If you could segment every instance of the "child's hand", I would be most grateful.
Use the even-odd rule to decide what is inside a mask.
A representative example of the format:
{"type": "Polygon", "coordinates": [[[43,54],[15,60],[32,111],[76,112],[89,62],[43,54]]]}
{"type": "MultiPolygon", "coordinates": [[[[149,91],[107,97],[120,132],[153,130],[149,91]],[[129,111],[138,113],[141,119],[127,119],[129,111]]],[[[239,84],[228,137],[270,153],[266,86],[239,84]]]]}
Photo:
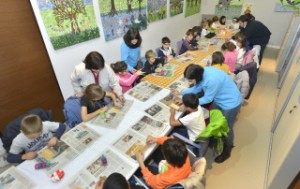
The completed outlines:
{"type": "Polygon", "coordinates": [[[22,155],[22,159],[25,160],[30,160],[34,159],[37,155],[37,152],[35,152],[31,151],[33,152],[28,152],[22,155]]]}
{"type": "Polygon", "coordinates": [[[162,71],[162,69],[161,68],[157,68],[156,67],[155,72],[159,72],[158,73],[162,71]]]}
{"type": "Polygon", "coordinates": [[[171,107],[170,109],[170,113],[173,114],[175,114],[176,110],[175,109],[171,107]]]}
{"type": "Polygon", "coordinates": [[[104,177],[100,177],[100,178],[96,184],[95,189],[102,189],[105,181],[106,179],[105,175],[104,177]]]}
{"type": "Polygon", "coordinates": [[[178,98],[177,98],[175,99],[174,100],[175,104],[178,105],[182,105],[183,101],[182,103],[182,99],[178,98]]]}
{"type": "Polygon", "coordinates": [[[156,143],[157,139],[154,137],[150,135],[149,135],[146,140],[147,145],[148,144],[152,144],[156,143]]]}
{"type": "Polygon", "coordinates": [[[49,140],[48,145],[50,147],[55,146],[57,143],[58,139],[55,137],[53,137],[49,140]]]}
{"type": "Polygon", "coordinates": [[[132,69],[131,71],[132,73],[136,73],[138,71],[136,69],[132,69]]]}
{"type": "Polygon", "coordinates": [[[144,159],[144,153],[140,150],[137,152],[136,152],[135,156],[136,154],[136,159],[139,163],[143,163],[144,159]]]}
{"type": "Polygon", "coordinates": [[[142,75],[146,73],[141,70],[139,70],[134,74],[141,75],[142,75]]]}
{"type": "Polygon", "coordinates": [[[114,106],[120,109],[122,108],[122,104],[116,101],[115,103],[114,101],[114,106]]]}

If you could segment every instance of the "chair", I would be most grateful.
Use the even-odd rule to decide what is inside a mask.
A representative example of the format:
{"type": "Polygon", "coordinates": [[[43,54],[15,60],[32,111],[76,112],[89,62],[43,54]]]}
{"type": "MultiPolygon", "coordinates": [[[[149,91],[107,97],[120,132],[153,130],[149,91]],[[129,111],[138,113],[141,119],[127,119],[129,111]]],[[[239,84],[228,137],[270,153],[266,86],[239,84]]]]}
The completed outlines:
{"type": "Polygon", "coordinates": [[[183,42],[182,40],[178,41],[177,41],[176,45],[177,43],[177,54],[179,55],[180,50],[182,46],[183,42]]]}
{"type": "Polygon", "coordinates": [[[13,140],[20,132],[20,125],[23,118],[31,114],[37,115],[40,117],[42,121],[51,121],[52,119],[52,111],[50,110],[37,109],[33,109],[20,116],[11,122],[7,125],[6,124],[5,130],[3,134],[2,140],[4,149],[8,152],[9,152],[13,140]]]}
{"type": "Polygon", "coordinates": [[[80,97],[72,96],[66,100],[64,104],[63,109],[64,116],[66,121],[67,129],[71,129],[72,128],[78,124],[82,122],[81,113],[80,97]]]}

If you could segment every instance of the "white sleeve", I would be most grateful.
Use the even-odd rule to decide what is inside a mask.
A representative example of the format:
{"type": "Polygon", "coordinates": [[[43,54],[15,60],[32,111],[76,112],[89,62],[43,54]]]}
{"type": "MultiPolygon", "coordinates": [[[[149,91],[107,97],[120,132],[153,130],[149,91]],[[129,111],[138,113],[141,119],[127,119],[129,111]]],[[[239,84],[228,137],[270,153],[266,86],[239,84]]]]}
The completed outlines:
{"type": "Polygon", "coordinates": [[[9,152],[13,154],[19,154],[25,150],[25,146],[23,145],[26,145],[26,142],[21,139],[23,138],[19,135],[23,134],[21,132],[18,136],[17,134],[17,137],[15,137],[10,148],[10,151],[9,152]]]}
{"type": "Polygon", "coordinates": [[[44,121],[43,124],[43,128],[45,131],[49,131],[54,132],[59,128],[59,124],[61,123],[56,122],[44,121]]]}
{"type": "Polygon", "coordinates": [[[183,124],[181,125],[186,126],[190,124],[193,119],[192,118],[190,115],[191,114],[187,115],[179,119],[179,121],[183,124]]]}
{"type": "Polygon", "coordinates": [[[75,93],[76,95],[76,93],[83,92],[83,90],[80,83],[81,83],[82,71],[80,71],[80,69],[79,65],[77,65],[74,70],[70,76],[72,86],[75,93]]]}

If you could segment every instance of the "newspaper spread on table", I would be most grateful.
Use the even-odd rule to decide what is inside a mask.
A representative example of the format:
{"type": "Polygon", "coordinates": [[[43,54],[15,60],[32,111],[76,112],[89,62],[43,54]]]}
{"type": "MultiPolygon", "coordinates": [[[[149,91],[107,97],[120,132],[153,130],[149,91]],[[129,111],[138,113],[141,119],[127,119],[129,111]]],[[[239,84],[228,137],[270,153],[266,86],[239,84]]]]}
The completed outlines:
{"type": "Polygon", "coordinates": [[[185,54],[182,54],[178,56],[175,57],[175,60],[179,62],[184,63],[194,60],[196,57],[197,56],[187,53],[183,53],[185,54]]]}
{"type": "Polygon", "coordinates": [[[70,162],[74,159],[89,146],[96,140],[102,136],[91,129],[87,127],[83,124],[79,124],[64,134],[54,147],[46,147],[38,152],[38,161],[49,162],[50,166],[46,168],[47,175],[50,175],[58,169],[61,169],[65,165],[70,162]]]}
{"type": "Polygon", "coordinates": [[[128,91],[127,94],[143,102],[147,101],[149,99],[160,91],[162,90],[162,88],[148,82],[141,82],[136,86],[128,91]]]}
{"type": "Polygon", "coordinates": [[[16,167],[13,166],[11,167],[0,174],[0,189],[30,189],[35,187],[35,183],[29,178],[16,168],[16,167]]]}
{"type": "Polygon", "coordinates": [[[144,111],[148,114],[156,119],[161,121],[165,123],[169,123],[170,113],[169,107],[168,107],[162,103],[158,102],[156,103],[144,111]]]}
{"type": "Polygon", "coordinates": [[[162,136],[160,135],[165,131],[167,127],[167,123],[164,123],[160,121],[158,121],[150,117],[145,115],[135,124],[131,127],[133,130],[146,137],[149,135],[156,137],[162,136]]]}
{"type": "Polygon", "coordinates": [[[199,42],[198,46],[198,50],[201,52],[208,52],[209,47],[210,43],[208,42],[199,42]]]}
{"type": "Polygon", "coordinates": [[[107,177],[112,173],[117,172],[121,174],[127,178],[128,179],[135,170],[135,168],[128,160],[124,159],[125,157],[120,156],[113,151],[109,149],[107,149],[102,153],[98,155],[93,161],[89,162],[87,166],[79,172],[79,174],[69,182],[68,181],[67,187],[65,186],[62,188],[81,189],[94,189],[96,184],[99,179],[99,178],[104,176],[107,177]]]}
{"type": "Polygon", "coordinates": [[[189,86],[184,77],[182,77],[176,80],[167,87],[167,89],[168,89],[172,91],[178,91],[180,93],[184,90],[188,88],[189,88],[189,86]]]}
{"type": "Polygon", "coordinates": [[[113,147],[117,149],[120,153],[125,154],[135,160],[136,159],[135,154],[140,150],[145,151],[147,147],[146,144],[146,136],[141,135],[137,133],[130,129],[129,129],[114,143],[113,142],[113,147]]]}
{"type": "Polygon", "coordinates": [[[113,106],[110,107],[109,106],[107,111],[103,112],[104,115],[101,114],[90,121],[92,124],[101,126],[105,127],[114,128],[114,129],[118,127],[120,123],[123,119],[131,107],[133,103],[133,100],[126,100],[121,109],[113,106]]]}
{"type": "Polygon", "coordinates": [[[169,64],[167,64],[162,67],[162,71],[158,73],[154,73],[155,76],[169,77],[173,77],[174,74],[177,68],[177,65],[169,64]]]}

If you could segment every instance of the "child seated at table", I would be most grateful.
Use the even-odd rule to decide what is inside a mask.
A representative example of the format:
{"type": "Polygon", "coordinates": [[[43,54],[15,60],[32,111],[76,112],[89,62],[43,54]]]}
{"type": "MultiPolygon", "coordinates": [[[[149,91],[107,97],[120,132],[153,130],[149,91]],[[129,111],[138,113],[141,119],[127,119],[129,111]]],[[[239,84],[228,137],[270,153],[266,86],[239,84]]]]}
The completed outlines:
{"type": "Polygon", "coordinates": [[[11,146],[8,154],[7,161],[11,163],[20,163],[25,160],[29,160],[33,159],[37,156],[37,152],[46,146],[55,146],[57,142],[65,131],[65,125],[61,123],[55,122],[46,121],[42,122],[41,118],[39,116],[30,114],[22,119],[20,127],[21,131],[14,139],[11,146]]]}
{"type": "Polygon", "coordinates": [[[109,97],[113,102],[116,107],[121,108],[122,106],[117,100],[116,96],[115,94],[111,92],[107,92],[103,91],[101,87],[99,85],[95,84],[91,84],[89,85],[88,85],[84,92],[84,94],[80,101],[81,109],[81,116],[83,121],[87,121],[92,118],[98,115],[99,115],[101,107],[102,109],[103,107],[105,111],[106,110],[105,106],[108,104],[104,99],[105,97],[109,97]]]}
{"type": "Polygon", "coordinates": [[[228,74],[230,73],[229,70],[229,66],[226,64],[224,62],[225,59],[222,52],[218,51],[217,51],[213,53],[212,56],[212,61],[211,66],[215,67],[224,71],[228,74]]]}
{"type": "MultiPolygon", "coordinates": [[[[203,112],[201,106],[199,106],[199,100],[196,94],[191,93],[189,94],[185,94],[182,98],[182,108],[184,112],[184,116],[178,119],[175,119],[175,109],[171,108],[170,109],[170,125],[175,128],[178,127],[182,126],[186,127],[189,139],[193,141],[195,141],[196,137],[206,128],[203,112]]],[[[177,133],[180,134],[186,137],[185,133],[183,134],[179,132],[177,133]]]]}
{"type": "Polygon", "coordinates": [[[148,135],[147,140],[147,144],[151,144],[156,143],[162,145],[161,148],[163,156],[166,161],[166,163],[164,171],[159,172],[158,168],[149,170],[152,167],[147,168],[144,163],[144,155],[142,151],[138,151],[136,154],[136,158],[140,166],[143,177],[147,184],[151,187],[155,189],[159,188],[160,189],[165,188],[178,182],[182,180],[188,176],[191,172],[191,167],[190,160],[186,146],[183,142],[176,138],[170,138],[166,137],[156,138],[148,135]]]}
{"type": "Polygon", "coordinates": [[[152,50],[148,50],[145,55],[147,61],[146,61],[142,70],[147,75],[153,73],[157,73],[161,72],[163,65],[164,64],[161,59],[157,58],[156,57],[156,53],[152,50]]]}
{"type": "Polygon", "coordinates": [[[225,42],[222,46],[221,48],[223,52],[225,60],[224,61],[229,67],[230,72],[234,72],[235,70],[235,65],[237,61],[238,55],[238,50],[237,52],[236,47],[232,42],[228,41],[230,42],[225,42]]]}
{"type": "Polygon", "coordinates": [[[203,38],[209,33],[208,28],[209,28],[208,21],[207,20],[203,20],[201,23],[202,30],[201,31],[201,38],[203,38]]]}
{"type": "Polygon", "coordinates": [[[194,46],[198,46],[198,42],[200,39],[202,28],[199,26],[195,26],[192,28],[193,34],[192,45],[194,46]]]}
{"type": "Polygon", "coordinates": [[[129,183],[123,175],[119,173],[116,172],[111,174],[106,178],[104,177],[100,177],[100,178],[96,184],[96,185],[95,189],[145,189],[144,187],[139,185],[135,185],[131,183],[129,183]]]}
{"type": "Polygon", "coordinates": [[[116,74],[119,80],[119,83],[122,88],[122,93],[124,93],[128,91],[128,90],[132,88],[133,84],[139,77],[139,76],[144,74],[145,73],[140,70],[137,70],[135,73],[131,74],[127,69],[127,64],[123,61],[119,61],[111,65],[111,67],[116,74]]]}
{"type": "Polygon", "coordinates": [[[198,50],[198,46],[193,46],[192,42],[193,38],[193,33],[192,29],[189,29],[186,33],[185,37],[184,38],[183,40],[182,38],[182,42],[183,42],[179,52],[179,56],[180,55],[184,53],[189,50],[198,50]]]}
{"type": "Polygon", "coordinates": [[[173,59],[176,55],[174,52],[174,51],[170,45],[171,43],[170,39],[167,37],[163,37],[162,40],[162,46],[159,50],[157,55],[161,60],[161,62],[167,62],[173,59]]]}

